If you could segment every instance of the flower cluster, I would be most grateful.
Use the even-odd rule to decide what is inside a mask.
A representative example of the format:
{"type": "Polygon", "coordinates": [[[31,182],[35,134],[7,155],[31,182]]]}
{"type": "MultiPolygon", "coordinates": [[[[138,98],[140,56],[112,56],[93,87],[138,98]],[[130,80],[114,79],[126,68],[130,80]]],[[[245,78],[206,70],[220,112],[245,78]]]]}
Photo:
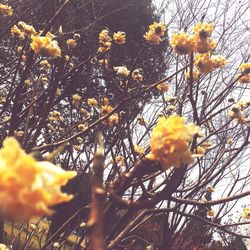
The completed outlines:
{"type": "Polygon", "coordinates": [[[250,208],[246,207],[244,208],[243,209],[243,214],[242,212],[241,216],[246,219],[250,219],[250,208]]]}
{"type": "Polygon", "coordinates": [[[96,99],[94,98],[90,98],[88,99],[87,100],[87,104],[92,107],[97,107],[98,105],[98,103],[96,99]]]}
{"type": "Polygon", "coordinates": [[[249,107],[249,104],[247,103],[240,102],[233,104],[231,107],[229,113],[228,111],[228,116],[231,118],[236,119],[239,124],[245,124],[247,120],[246,119],[242,112],[248,105],[249,107]]]}
{"type": "Polygon", "coordinates": [[[176,53],[180,55],[185,55],[190,54],[193,52],[202,53],[206,53],[212,50],[216,47],[216,42],[212,39],[210,37],[212,32],[214,28],[214,25],[210,23],[204,23],[198,22],[194,29],[193,28],[194,33],[193,35],[189,35],[191,34],[185,32],[181,32],[178,34],[174,34],[170,42],[170,44],[173,48],[176,53]]]}
{"type": "Polygon", "coordinates": [[[7,138],[3,143],[3,147],[0,151],[0,202],[0,215],[5,218],[17,221],[29,220],[33,216],[38,216],[49,215],[53,212],[50,207],[60,203],[69,201],[73,196],[68,195],[61,192],[61,186],[65,185],[69,180],[76,176],[76,171],[65,171],[59,167],[49,162],[43,161],[36,161],[32,156],[25,153],[21,148],[18,142],[13,138],[7,138]]]}
{"type": "Polygon", "coordinates": [[[136,81],[142,81],[143,80],[143,76],[141,72],[142,72],[142,69],[138,68],[140,69],[135,69],[132,73],[132,78],[136,81]]]}
{"type": "Polygon", "coordinates": [[[77,43],[75,39],[68,39],[66,42],[67,45],[69,49],[72,49],[76,47],[77,45],[77,43]]]}
{"type": "Polygon", "coordinates": [[[174,34],[171,40],[170,39],[170,44],[173,48],[176,53],[180,55],[182,55],[191,54],[193,50],[193,38],[187,33],[182,32],[178,34],[174,34]]]}
{"type": "Polygon", "coordinates": [[[126,66],[116,66],[118,67],[113,67],[114,71],[116,71],[117,75],[120,77],[121,77],[125,78],[129,76],[130,72],[127,68],[126,66]]]}
{"type": "MultiPolygon", "coordinates": [[[[109,100],[106,98],[104,98],[103,103],[103,104],[100,109],[100,116],[102,117],[112,112],[114,108],[109,104],[109,100]]],[[[119,122],[119,117],[118,113],[114,113],[108,117],[107,120],[103,121],[103,124],[108,125],[110,127],[111,127],[119,122]]]]}
{"type": "MultiPolygon", "coordinates": [[[[98,52],[103,53],[109,51],[112,45],[112,38],[109,34],[109,31],[106,29],[105,29],[101,31],[99,35],[99,41],[100,47],[98,48],[98,52]]],[[[113,39],[116,44],[121,45],[126,43],[126,36],[125,32],[119,31],[113,34],[113,39]]]]}
{"type": "Polygon", "coordinates": [[[9,16],[13,15],[13,10],[11,6],[3,4],[0,4],[0,14],[6,15],[9,16]]]}
{"type": "Polygon", "coordinates": [[[117,31],[119,32],[114,33],[113,38],[114,42],[117,44],[121,45],[126,43],[126,36],[125,32],[117,31]]]}
{"type": "Polygon", "coordinates": [[[149,26],[149,30],[144,36],[144,37],[150,44],[157,45],[162,41],[162,37],[164,36],[167,29],[165,25],[161,22],[159,23],[155,22],[149,26]]]}
{"type": "Polygon", "coordinates": [[[189,144],[194,136],[198,131],[198,127],[193,124],[185,124],[185,120],[183,117],[172,115],[167,118],[162,117],[158,122],[152,133],[150,142],[151,154],[149,157],[149,159],[155,160],[160,162],[162,168],[166,170],[172,166],[178,168],[185,164],[191,163],[193,160],[191,152],[189,150],[189,144]]]}
{"type": "Polygon", "coordinates": [[[209,52],[208,53],[202,54],[196,54],[195,57],[194,65],[198,70],[199,74],[205,74],[210,73],[216,69],[219,68],[224,67],[227,63],[226,59],[223,57],[219,55],[215,56],[211,56],[209,52]]]}
{"type": "Polygon", "coordinates": [[[213,30],[214,28],[214,24],[208,23],[204,23],[198,22],[196,26],[194,28],[193,43],[194,51],[200,53],[206,53],[212,50],[216,47],[217,43],[212,39],[210,38],[213,30]]]}
{"type": "Polygon", "coordinates": [[[48,35],[46,36],[32,36],[32,41],[30,45],[33,50],[34,50],[36,54],[39,54],[43,56],[54,57],[61,57],[61,50],[59,46],[58,47],[58,42],[54,40],[49,36],[48,35]]]}
{"type": "Polygon", "coordinates": [[[75,107],[79,106],[81,99],[82,99],[80,95],[79,94],[75,94],[73,95],[72,96],[72,105],[75,107]]]}
{"type": "Polygon", "coordinates": [[[240,65],[239,68],[241,72],[241,75],[238,75],[235,77],[239,78],[239,82],[244,83],[250,83],[250,63],[244,63],[240,65]]]}
{"type": "Polygon", "coordinates": [[[169,89],[169,85],[165,82],[163,82],[161,83],[156,86],[157,90],[158,90],[163,93],[168,91],[169,89]]]}
{"type": "MultiPolygon", "coordinates": [[[[194,64],[197,68],[198,71],[194,70],[193,73],[193,80],[196,81],[198,80],[201,74],[205,74],[210,73],[216,69],[222,67],[224,67],[227,63],[226,59],[221,56],[215,56],[211,58],[211,51],[216,47],[217,43],[211,37],[212,32],[214,28],[214,25],[210,23],[204,23],[198,22],[196,26],[194,27],[193,32],[193,36],[185,32],[181,32],[178,34],[174,34],[171,40],[170,39],[170,44],[173,48],[176,53],[180,55],[188,55],[194,52],[199,54],[195,54],[195,60],[194,64]]],[[[186,79],[190,79],[190,73],[186,73],[186,79]]]]}

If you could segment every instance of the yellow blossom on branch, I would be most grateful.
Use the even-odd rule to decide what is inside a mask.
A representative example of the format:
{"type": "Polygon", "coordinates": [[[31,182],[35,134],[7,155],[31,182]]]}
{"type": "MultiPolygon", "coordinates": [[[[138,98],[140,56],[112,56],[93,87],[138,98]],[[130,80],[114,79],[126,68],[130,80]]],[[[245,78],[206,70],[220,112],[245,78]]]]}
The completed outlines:
{"type": "Polygon", "coordinates": [[[136,144],[135,146],[134,144],[134,150],[137,155],[141,157],[142,156],[145,154],[145,150],[140,146],[136,144]]]}
{"type": "Polygon", "coordinates": [[[13,10],[11,6],[3,4],[0,4],[0,14],[6,15],[9,16],[13,15],[13,10]]]}
{"type": "Polygon", "coordinates": [[[12,37],[19,38],[20,39],[24,39],[25,37],[23,32],[15,25],[11,28],[11,33],[12,37]]]}
{"type": "Polygon", "coordinates": [[[245,73],[250,73],[250,63],[244,63],[240,65],[239,68],[241,72],[247,74],[245,73]]]}
{"type": "Polygon", "coordinates": [[[243,210],[243,214],[242,212],[241,216],[246,219],[250,219],[250,208],[245,207],[243,210]]]}
{"type": "Polygon", "coordinates": [[[223,57],[219,55],[210,57],[210,53],[206,53],[204,54],[199,54],[195,55],[194,67],[195,66],[196,66],[200,74],[205,74],[210,73],[217,69],[218,68],[224,67],[227,63],[226,59],[223,57]]]}
{"type": "Polygon", "coordinates": [[[169,85],[165,82],[163,82],[161,83],[156,86],[157,90],[159,90],[161,92],[167,92],[169,89],[169,85]]]}
{"type": "Polygon", "coordinates": [[[115,33],[114,32],[113,39],[116,44],[117,44],[121,45],[126,43],[126,33],[124,32],[119,31],[115,33]]]}
{"type": "Polygon", "coordinates": [[[148,158],[152,160],[159,161],[164,171],[172,166],[178,168],[185,164],[191,163],[193,160],[191,152],[189,150],[189,144],[194,136],[198,131],[198,127],[193,124],[185,124],[185,120],[183,117],[172,115],[167,118],[162,117],[158,122],[152,133],[150,142],[151,154],[148,158]]]}
{"type": "Polygon", "coordinates": [[[193,49],[193,41],[191,36],[187,33],[182,32],[178,34],[174,34],[171,40],[170,39],[170,44],[174,50],[177,54],[182,55],[191,54],[193,49]]]}
{"type": "Polygon", "coordinates": [[[149,26],[149,31],[145,33],[144,37],[146,41],[148,41],[150,44],[157,45],[162,41],[161,37],[164,36],[167,28],[166,27],[162,22],[158,23],[155,22],[149,26]]]}
{"type": "Polygon", "coordinates": [[[132,73],[132,78],[136,81],[142,81],[143,79],[143,75],[141,73],[142,69],[135,69],[132,73]]]}
{"type": "Polygon", "coordinates": [[[98,52],[103,53],[108,51],[109,50],[110,50],[112,43],[111,44],[112,39],[109,35],[109,31],[105,29],[101,31],[99,35],[99,39],[100,47],[98,48],[98,52]]]}
{"type": "Polygon", "coordinates": [[[77,42],[73,39],[69,39],[66,41],[68,48],[72,49],[76,47],[77,46],[77,42]]]}
{"type": "MultiPolygon", "coordinates": [[[[198,71],[194,70],[193,70],[192,74],[194,83],[195,82],[198,81],[201,75],[198,71]]],[[[185,74],[186,81],[187,79],[189,81],[191,77],[190,75],[190,71],[187,71],[185,74]]]]}
{"type": "Polygon", "coordinates": [[[215,215],[215,211],[212,209],[211,209],[207,211],[207,216],[212,217],[216,216],[215,215]]]}
{"type": "Polygon", "coordinates": [[[198,53],[206,53],[212,50],[216,47],[217,44],[215,40],[209,38],[207,39],[200,39],[199,37],[195,37],[194,35],[193,42],[193,50],[198,53]]]}
{"type": "Polygon", "coordinates": [[[32,43],[30,44],[31,48],[35,51],[36,54],[39,54],[43,56],[57,57],[61,57],[61,50],[59,46],[58,45],[57,41],[53,40],[50,37],[46,36],[33,36],[32,39],[32,43]]]}
{"type": "Polygon", "coordinates": [[[18,26],[23,32],[27,37],[35,36],[37,33],[34,27],[30,25],[27,25],[25,22],[21,21],[19,23],[18,21],[18,26]]]}
{"type": "Polygon", "coordinates": [[[87,104],[92,107],[94,107],[98,106],[98,103],[96,99],[94,98],[90,98],[88,99],[87,100],[87,104]]]}
{"type": "Polygon", "coordinates": [[[210,23],[206,23],[206,22],[204,23],[198,22],[194,28],[193,30],[195,34],[196,35],[197,35],[202,39],[206,39],[210,37],[212,32],[214,29],[214,24],[210,23]]]}
{"type": "Polygon", "coordinates": [[[118,113],[115,113],[111,115],[108,119],[107,123],[109,127],[111,127],[116,124],[118,124],[119,120],[119,116],[118,113]]]}
{"type": "Polygon", "coordinates": [[[49,162],[43,161],[37,161],[30,155],[25,153],[20,146],[16,139],[9,137],[3,143],[3,147],[0,151],[0,213],[1,217],[17,221],[22,221],[27,220],[34,216],[52,215],[51,207],[62,202],[67,202],[73,197],[61,192],[61,187],[67,183],[71,179],[76,176],[76,171],[65,171],[59,167],[49,162]]]}
{"type": "Polygon", "coordinates": [[[113,67],[116,72],[118,76],[123,77],[128,77],[130,73],[130,72],[127,68],[126,66],[116,66],[118,67],[113,67]]]}

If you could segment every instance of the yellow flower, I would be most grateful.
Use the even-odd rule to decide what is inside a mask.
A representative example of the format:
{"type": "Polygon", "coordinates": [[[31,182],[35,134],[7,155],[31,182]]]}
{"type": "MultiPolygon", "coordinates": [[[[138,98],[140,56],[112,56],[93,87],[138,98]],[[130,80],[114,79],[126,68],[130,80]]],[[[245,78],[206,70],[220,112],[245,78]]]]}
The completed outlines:
{"type": "Polygon", "coordinates": [[[195,52],[200,53],[206,53],[212,50],[216,47],[217,44],[215,40],[209,38],[207,39],[202,39],[198,37],[197,37],[193,39],[193,48],[195,52]]]}
{"type": "Polygon", "coordinates": [[[116,113],[112,114],[108,119],[108,123],[107,121],[109,127],[114,126],[112,125],[118,124],[119,120],[119,116],[118,113],[116,113]]]}
{"type": "Polygon", "coordinates": [[[199,36],[202,39],[206,39],[211,36],[211,34],[214,29],[214,24],[210,23],[206,23],[206,22],[204,23],[198,22],[194,28],[193,30],[195,34],[199,36]]]}
{"type": "Polygon", "coordinates": [[[32,82],[30,79],[26,79],[24,82],[24,83],[27,87],[31,86],[32,82]]]}
{"type": "Polygon", "coordinates": [[[9,248],[4,244],[0,243],[0,250],[10,250],[10,248],[9,248]]]}
{"type": "Polygon", "coordinates": [[[198,68],[199,72],[199,73],[204,74],[210,73],[214,70],[211,58],[210,57],[210,53],[205,53],[207,54],[199,54],[195,55],[195,58],[194,65],[198,68]]]}
{"type": "Polygon", "coordinates": [[[134,144],[134,150],[137,155],[141,157],[142,156],[145,154],[145,150],[143,148],[136,144],[135,146],[134,144]]]}
{"type": "Polygon", "coordinates": [[[10,137],[4,140],[3,147],[0,151],[0,213],[1,217],[17,221],[22,221],[27,220],[34,216],[51,215],[53,211],[49,208],[62,202],[68,201],[73,197],[61,192],[61,186],[65,185],[69,180],[76,176],[76,171],[65,171],[59,167],[49,162],[43,161],[36,161],[31,155],[24,153],[16,139],[10,137]]]}
{"type": "Polygon", "coordinates": [[[103,100],[103,104],[105,105],[109,105],[109,99],[106,97],[104,97],[103,100]]]}
{"type": "Polygon", "coordinates": [[[72,105],[76,107],[80,104],[81,98],[82,97],[78,94],[74,94],[73,96],[72,94],[72,105]]]}
{"type": "Polygon", "coordinates": [[[236,74],[236,78],[240,78],[239,77],[241,78],[237,80],[241,83],[250,83],[250,73],[248,74],[246,74],[240,77],[239,73],[237,76],[236,74]]]}
{"type": "Polygon", "coordinates": [[[164,36],[167,29],[165,25],[163,25],[165,24],[161,22],[159,23],[155,22],[149,26],[149,30],[153,31],[156,35],[163,36],[164,36]]]}
{"type": "Polygon", "coordinates": [[[246,219],[250,219],[250,208],[246,208],[248,207],[244,208],[243,209],[243,214],[242,212],[241,216],[246,219]]]}
{"type": "Polygon", "coordinates": [[[167,118],[161,117],[158,122],[152,133],[150,142],[151,154],[148,158],[154,160],[159,161],[164,171],[172,166],[178,168],[185,164],[191,163],[193,160],[191,152],[189,150],[189,144],[194,136],[198,131],[198,127],[193,124],[185,124],[185,120],[183,117],[172,115],[167,118]]]}
{"type": "Polygon", "coordinates": [[[116,72],[118,76],[123,77],[128,77],[130,73],[130,71],[128,70],[126,66],[116,66],[118,67],[113,67],[113,68],[116,72]]]}
{"type": "Polygon", "coordinates": [[[126,33],[124,32],[119,31],[115,33],[114,32],[113,39],[116,44],[122,45],[120,44],[125,44],[126,42],[126,33]]]}
{"type": "Polygon", "coordinates": [[[143,79],[143,77],[141,73],[141,69],[137,69],[133,71],[132,74],[132,78],[137,81],[142,81],[143,79]]]}
{"type": "Polygon", "coordinates": [[[158,23],[155,22],[149,26],[149,30],[144,36],[144,37],[150,44],[157,45],[162,41],[161,36],[165,36],[164,35],[166,31],[166,27],[162,22],[158,23]]]}
{"type": "Polygon", "coordinates": [[[77,42],[73,39],[69,39],[66,41],[68,48],[70,48],[71,49],[76,47],[77,46],[77,42]]]}
{"type": "Polygon", "coordinates": [[[169,85],[165,82],[163,82],[159,84],[155,87],[161,92],[167,92],[169,89],[169,85]]]}
{"type": "MultiPolygon", "coordinates": [[[[200,73],[198,71],[194,70],[193,70],[192,74],[193,72],[193,81],[198,81],[200,77],[200,73]]],[[[190,71],[187,71],[185,74],[185,77],[189,82],[190,78],[190,71]]]]}
{"type": "Polygon", "coordinates": [[[121,166],[125,166],[125,161],[123,156],[119,155],[115,157],[115,161],[117,165],[121,166]]]}
{"type": "Polygon", "coordinates": [[[239,68],[241,72],[245,74],[250,73],[250,63],[244,63],[240,65],[239,68]]]}
{"type": "Polygon", "coordinates": [[[210,186],[209,185],[206,189],[207,192],[211,193],[215,191],[216,190],[212,187],[210,186]]]}
{"type": "Polygon", "coordinates": [[[144,36],[144,37],[149,43],[153,45],[157,45],[160,44],[160,43],[162,40],[160,36],[155,34],[155,32],[153,31],[148,31],[144,36]]]}
{"type": "Polygon", "coordinates": [[[75,101],[79,102],[81,100],[81,96],[77,94],[73,94],[75,95],[72,95],[72,100],[75,101]]]}
{"type": "Polygon", "coordinates": [[[212,217],[216,216],[215,215],[215,211],[212,209],[211,209],[207,211],[207,216],[212,217]]]}
{"type": "Polygon", "coordinates": [[[60,57],[61,57],[61,50],[59,46],[58,45],[57,41],[52,40],[50,37],[46,36],[33,36],[32,39],[32,43],[30,44],[31,48],[35,51],[36,54],[39,54],[43,56],[60,57]]]}
{"type": "Polygon", "coordinates": [[[80,112],[85,118],[89,117],[89,115],[90,115],[88,111],[83,108],[82,109],[81,107],[80,112]]]}
{"type": "Polygon", "coordinates": [[[84,124],[80,124],[77,126],[80,131],[83,131],[86,127],[84,124]]]}
{"type": "Polygon", "coordinates": [[[19,54],[22,52],[23,47],[22,46],[18,46],[17,51],[19,54]]]}
{"type": "Polygon", "coordinates": [[[105,42],[109,42],[113,40],[112,39],[109,35],[109,31],[105,29],[101,31],[99,35],[99,41],[105,43],[105,42]]]}
{"type": "Polygon", "coordinates": [[[235,103],[237,104],[232,105],[230,111],[228,112],[228,116],[231,118],[235,119],[241,124],[245,124],[246,122],[246,120],[241,111],[243,108],[239,103],[235,103]]]}
{"type": "Polygon", "coordinates": [[[0,4],[0,14],[7,15],[7,16],[11,16],[13,14],[13,10],[11,6],[3,4],[0,4]]]}
{"type": "Polygon", "coordinates": [[[44,76],[45,77],[40,77],[40,82],[43,84],[47,84],[49,80],[48,79],[48,78],[44,76]]]}
{"type": "Polygon", "coordinates": [[[216,69],[222,67],[224,67],[227,63],[226,59],[223,57],[219,55],[211,57],[209,52],[204,54],[199,54],[195,55],[195,58],[194,65],[198,68],[199,72],[199,73],[204,74],[210,73],[216,69]]]}
{"type": "Polygon", "coordinates": [[[28,26],[25,22],[21,21],[19,23],[18,21],[18,26],[23,32],[27,37],[35,36],[37,33],[33,26],[29,25],[28,26]]]}
{"type": "Polygon", "coordinates": [[[15,25],[11,28],[11,35],[16,38],[24,39],[25,37],[23,32],[15,25]]]}
{"type": "Polygon", "coordinates": [[[173,48],[176,53],[180,55],[182,55],[191,54],[192,50],[193,42],[192,37],[187,33],[182,32],[178,34],[174,34],[171,40],[170,39],[170,44],[173,48]]]}
{"type": "Polygon", "coordinates": [[[21,58],[22,62],[26,62],[27,57],[26,59],[26,55],[23,54],[21,58]]]}
{"type": "Polygon", "coordinates": [[[109,50],[110,50],[112,43],[111,44],[112,39],[109,35],[109,31],[105,29],[101,31],[99,35],[99,39],[100,47],[98,48],[98,52],[103,53],[108,51],[109,50]]]}
{"type": "Polygon", "coordinates": [[[112,106],[108,105],[103,105],[102,107],[101,105],[100,111],[100,115],[103,116],[107,115],[108,113],[112,112],[113,109],[112,106]]]}
{"type": "Polygon", "coordinates": [[[42,71],[43,70],[47,70],[51,68],[51,64],[47,61],[49,60],[41,60],[40,63],[42,71]]]}
{"type": "Polygon", "coordinates": [[[92,107],[94,107],[98,106],[98,103],[96,99],[94,98],[90,98],[88,99],[87,100],[87,104],[92,107]]]}
{"type": "Polygon", "coordinates": [[[212,58],[212,62],[214,69],[223,67],[227,65],[227,60],[223,57],[220,55],[216,55],[218,56],[213,56],[212,58]]]}
{"type": "Polygon", "coordinates": [[[98,48],[98,52],[103,53],[109,51],[111,47],[112,43],[110,42],[104,42],[106,43],[102,43],[100,47],[98,48]]]}

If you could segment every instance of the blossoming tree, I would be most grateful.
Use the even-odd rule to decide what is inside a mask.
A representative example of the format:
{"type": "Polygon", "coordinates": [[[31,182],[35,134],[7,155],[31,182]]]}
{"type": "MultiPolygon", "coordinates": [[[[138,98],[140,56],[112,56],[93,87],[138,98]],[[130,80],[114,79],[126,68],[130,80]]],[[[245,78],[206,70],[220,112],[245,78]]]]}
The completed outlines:
{"type": "MultiPolygon", "coordinates": [[[[246,14],[249,9],[249,3],[243,1],[239,4],[227,3],[196,3],[189,1],[180,6],[178,1],[159,6],[159,11],[164,14],[161,21],[157,20],[157,15],[150,15],[156,19],[139,29],[144,31],[140,37],[115,24],[116,20],[107,18],[113,12],[102,3],[66,0],[54,5],[52,15],[47,18],[33,15],[46,7],[46,1],[39,1],[39,6],[34,6],[30,15],[40,21],[37,25],[28,21],[29,13],[19,14],[18,7],[23,8],[22,1],[0,3],[3,44],[0,48],[6,55],[8,60],[1,59],[0,134],[3,146],[0,152],[0,200],[0,214],[3,220],[21,221],[37,216],[50,216],[54,205],[70,200],[72,196],[62,193],[59,189],[77,174],[86,174],[90,179],[91,199],[83,203],[72,203],[70,213],[66,206],[56,212],[61,215],[67,212],[67,217],[52,230],[44,242],[40,240],[40,248],[61,247],[77,231],[72,248],[79,249],[83,246],[88,249],[135,249],[139,244],[157,249],[208,249],[216,234],[223,238],[225,234],[232,237],[249,238],[240,231],[241,225],[249,223],[250,213],[246,198],[250,195],[249,186],[250,174],[247,167],[249,138],[248,118],[249,112],[248,85],[250,81],[249,44],[245,42],[249,37],[249,21],[246,14]],[[87,16],[84,28],[78,27],[79,13],[84,8],[93,12],[93,19],[87,16]],[[146,237],[147,226],[154,237],[146,237]],[[154,224],[154,219],[158,216],[162,222],[154,224]],[[107,27],[99,23],[102,19],[106,20],[107,27]],[[233,10],[235,15],[227,17],[229,11],[233,10]],[[65,25],[63,16],[67,17],[65,25]],[[140,40],[134,42],[132,37],[140,40]]],[[[38,232],[40,220],[35,225],[24,244],[27,249],[35,232],[42,239],[44,234],[38,232]]],[[[111,1],[109,7],[114,6],[114,13],[131,7],[132,3],[120,5],[111,1]]],[[[145,10],[152,8],[149,1],[141,3],[145,10]]],[[[75,197],[82,198],[81,194],[75,192],[75,197]]]]}

